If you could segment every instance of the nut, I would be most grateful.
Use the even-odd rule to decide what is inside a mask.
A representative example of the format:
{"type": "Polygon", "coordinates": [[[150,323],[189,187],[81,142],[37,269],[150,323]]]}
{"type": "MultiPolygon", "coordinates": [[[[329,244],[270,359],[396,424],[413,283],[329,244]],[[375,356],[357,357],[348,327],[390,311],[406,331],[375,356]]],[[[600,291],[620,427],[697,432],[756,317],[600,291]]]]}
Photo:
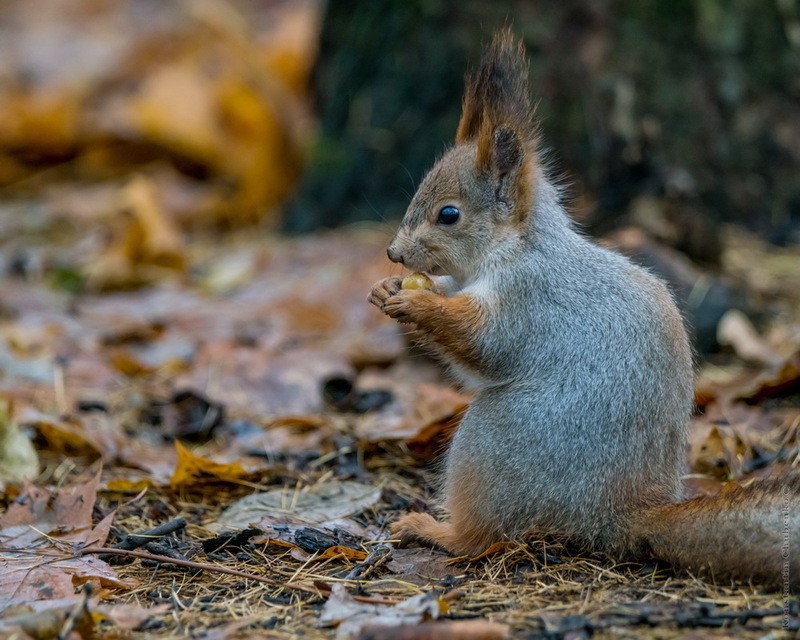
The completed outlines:
{"type": "Polygon", "coordinates": [[[407,276],[402,280],[401,287],[403,289],[421,289],[430,290],[434,289],[434,282],[425,274],[416,272],[407,276]]]}

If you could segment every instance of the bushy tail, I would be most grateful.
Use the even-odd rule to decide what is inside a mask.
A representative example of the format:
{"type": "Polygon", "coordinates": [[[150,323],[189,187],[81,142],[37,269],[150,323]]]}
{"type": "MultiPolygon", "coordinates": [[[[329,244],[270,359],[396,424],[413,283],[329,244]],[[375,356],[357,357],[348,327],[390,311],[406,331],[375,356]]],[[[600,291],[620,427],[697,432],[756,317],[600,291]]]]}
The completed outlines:
{"type": "Polygon", "coordinates": [[[780,590],[787,586],[793,590],[800,590],[800,472],[757,481],[744,487],[734,483],[728,485],[717,495],[697,498],[681,503],[652,508],[640,513],[634,525],[634,532],[649,543],[654,556],[688,570],[706,574],[718,579],[744,579],[780,590]]]}

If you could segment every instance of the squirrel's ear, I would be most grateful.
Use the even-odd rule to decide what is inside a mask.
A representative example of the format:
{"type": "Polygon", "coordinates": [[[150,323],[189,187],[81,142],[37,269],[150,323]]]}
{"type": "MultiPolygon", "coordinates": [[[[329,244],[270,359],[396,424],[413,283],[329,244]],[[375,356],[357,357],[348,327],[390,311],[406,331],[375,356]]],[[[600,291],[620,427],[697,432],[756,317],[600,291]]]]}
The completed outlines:
{"type": "Polygon", "coordinates": [[[500,127],[494,131],[491,153],[491,160],[492,168],[497,172],[498,176],[506,176],[516,170],[521,166],[524,152],[522,143],[518,135],[511,129],[500,127]]]}
{"type": "Polygon", "coordinates": [[[497,199],[511,206],[512,210],[522,219],[528,214],[530,202],[530,169],[535,165],[536,127],[533,122],[533,111],[528,92],[528,65],[524,48],[514,37],[510,29],[504,29],[495,34],[477,69],[467,77],[461,119],[457,128],[456,143],[473,143],[477,145],[477,171],[488,175],[495,182],[497,199]]]}
{"type": "Polygon", "coordinates": [[[478,141],[478,170],[489,175],[494,187],[494,199],[508,206],[516,217],[521,220],[526,218],[530,209],[532,185],[528,175],[528,169],[533,160],[529,156],[531,152],[520,135],[511,128],[501,126],[491,131],[482,132],[478,141]]]}
{"type": "Polygon", "coordinates": [[[466,77],[462,111],[456,134],[456,142],[460,144],[474,140],[484,134],[487,121],[492,127],[509,126],[519,134],[531,140],[535,138],[535,128],[532,122],[533,111],[528,91],[528,64],[523,44],[516,40],[511,30],[507,28],[497,32],[476,69],[466,77]]]}

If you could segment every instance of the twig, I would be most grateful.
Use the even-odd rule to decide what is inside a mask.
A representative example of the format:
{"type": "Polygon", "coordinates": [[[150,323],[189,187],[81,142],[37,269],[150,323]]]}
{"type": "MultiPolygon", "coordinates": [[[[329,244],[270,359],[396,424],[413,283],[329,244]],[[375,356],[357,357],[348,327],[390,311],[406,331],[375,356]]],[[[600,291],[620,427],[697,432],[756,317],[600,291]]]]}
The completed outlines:
{"type": "Polygon", "coordinates": [[[57,640],[66,640],[71,634],[79,620],[83,619],[89,615],[88,606],[89,599],[93,590],[88,582],[83,588],[81,599],[76,603],[68,613],[63,623],[57,636],[57,640]]]}
{"type": "Polygon", "coordinates": [[[391,559],[393,552],[391,547],[382,544],[377,546],[368,556],[365,560],[358,564],[347,574],[346,579],[364,579],[373,571],[391,559]]]}
{"type": "Polygon", "coordinates": [[[121,538],[119,542],[113,545],[112,548],[117,549],[133,550],[143,546],[157,539],[173,533],[186,527],[186,521],[182,516],[148,530],[138,533],[128,534],[121,538]]]}
{"type": "MultiPolygon", "coordinates": [[[[94,554],[99,555],[107,554],[130,557],[205,571],[215,572],[247,579],[277,587],[308,593],[319,596],[330,592],[330,587],[322,584],[314,588],[296,584],[283,582],[274,579],[216,565],[172,558],[143,551],[137,550],[120,549],[108,547],[89,546],[80,550],[78,555],[94,554]]],[[[366,596],[352,595],[356,601],[373,604],[397,604],[398,600],[378,598],[366,596]]]]}

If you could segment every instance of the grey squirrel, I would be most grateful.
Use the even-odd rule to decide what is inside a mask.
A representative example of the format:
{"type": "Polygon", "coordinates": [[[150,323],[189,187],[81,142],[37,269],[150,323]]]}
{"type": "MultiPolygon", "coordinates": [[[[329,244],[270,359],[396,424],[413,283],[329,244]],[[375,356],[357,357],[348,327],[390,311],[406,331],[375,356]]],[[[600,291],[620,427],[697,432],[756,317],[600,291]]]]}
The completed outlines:
{"type": "Polygon", "coordinates": [[[388,278],[375,284],[368,300],[391,318],[413,325],[417,334],[475,394],[446,455],[443,501],[450,520],[438,521],[429,514],[409,513],[394,524],[393,535],[437,544],[454,554],[476,554],[497,540],[536,530],[562,535],[620,558],[656,557],[694,571],[709,571],[716,577],[750,579],[773,586],[783,584],[785,567],[792,587],[800,587],[800,473],[743,486],[730,483],[717,495],[681,501],[687,427],[693,406],[693,359],[683,322],[666,286],[655,276],[616,253],[601,248],[576,232],[538,158],[537,133],[527,85],[528,65],[523,49],[506,29],[496,35],[475,72],[468,77],[454,146],[430,170],[413,198],[388,251],[389,259],[438,278],[437,289],[401,289],[401,278],[388,278]]]}

